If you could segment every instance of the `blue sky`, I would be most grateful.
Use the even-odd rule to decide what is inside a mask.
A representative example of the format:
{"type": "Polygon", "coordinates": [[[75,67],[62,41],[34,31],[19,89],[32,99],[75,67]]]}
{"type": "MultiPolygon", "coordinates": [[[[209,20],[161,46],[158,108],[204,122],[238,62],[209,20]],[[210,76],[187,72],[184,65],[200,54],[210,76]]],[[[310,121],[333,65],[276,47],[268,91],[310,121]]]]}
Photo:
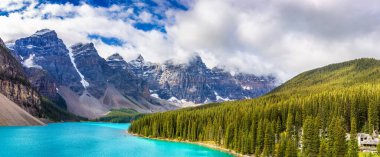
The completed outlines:
{"type": "MultiPolygon", "coordinates": [[[[136,16],[140,15],[142,12],[146,12],[150,13],[152,17],[156,21],[148,22],[139,21],[133,24],[138,29],[146,31],[157,30],[166,33],[165,27],[162,23],[156,22],[162,20],[168,20],[164,12],[170,9],[186,11],[189,8],[184,4],[175,0],[167,0],[164,4],[160,4],[152,0],[144,0],[140,1],[132,0],[38,0],[37,7],[42,4],[60,4],[62,5],[67,4],[71,4],[76,6],[80,6],[84,3],[88,4],[94,7],[102,7],[109,8],[115,5],[123,7],[125,11],[132,8],[134,16],[128,17],[136,20],[136,16]]],[[[27,6],[31,5],[31,3],[27,1],[22,2],[24,6],[11,10],[0,10],[0,15],[6,16],[13,12],[20,12],[26,9],[27,6]]]]}
{"type": "Polygon", "coordinates": [[[362,0],[360,4],[355,0],[284,0],[278,1],[256,0],[114,0],[75,0],[71,1],[57,0],[1,0],[0,7],[0,37],[9,43],[17,39],[31,35],[38,30],[47,28],[55,30],[68,47],[79,42],[93,42],[101,56],[105,58],[115,53],[119,53],[127,60],[131,60],[141,54],[149,61],[161,63],[169,59],[173,59],[179,63],[184,63],[196,55],[200,55],[209,68],[218,66],[234,72],[243,72],[261,75],[273,74],[284,81],[301,72],[328,64],[364,57],[380,58],[380,48],[377,43],[380,39],[380,6],[377,0],[362,0]]]}

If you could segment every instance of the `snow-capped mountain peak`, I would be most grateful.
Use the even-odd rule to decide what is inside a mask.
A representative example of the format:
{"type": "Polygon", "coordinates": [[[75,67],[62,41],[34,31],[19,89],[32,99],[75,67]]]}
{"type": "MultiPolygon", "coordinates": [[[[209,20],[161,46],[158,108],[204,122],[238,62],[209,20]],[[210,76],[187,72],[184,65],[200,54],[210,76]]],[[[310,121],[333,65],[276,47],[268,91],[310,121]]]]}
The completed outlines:
{"type": "Polygon", "coordinates": [[[109,61],[124,61],[123,57],[118,53],[116,53],[110,56],[105,60],[109,61]]]}

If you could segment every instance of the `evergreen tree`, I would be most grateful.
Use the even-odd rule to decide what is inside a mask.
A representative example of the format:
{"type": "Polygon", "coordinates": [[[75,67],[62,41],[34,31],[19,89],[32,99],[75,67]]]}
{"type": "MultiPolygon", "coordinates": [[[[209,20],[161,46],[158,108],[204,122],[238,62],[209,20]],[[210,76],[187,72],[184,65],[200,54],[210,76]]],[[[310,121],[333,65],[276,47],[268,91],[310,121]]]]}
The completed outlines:
{"type": "Polygon", "coordinates": [[[289,111],[287,119],[286,127],[286,131],[289,138],[290,137],[293,135],[294,131],[294,123],[293,118],[294,120],[293,114],[289,111]]]}
{"type": "Polygon", "coordinates": [[[371,97],[371,98],[368,105],[369,105],[368,110],[368,117],[370,132],[371,133],[375,130],[379,130],[379,120],[380,122],[379,115],[379,108],[378,104],[379,98],[378,96],[376,97],[371,97]]]}
{"type": "Polygon", "coordinates": [[[287,140],[285,135],[283,134],[281,134],[278,142],[276,145],[275,152],[274,156],[277,157],[284,157],[285,155],[286,148],[287,144],[287,140]]]}
{"type": "Polygon", "coordinates": [[[256,147],[255,152],[255,157],[260,157],[261,153],[261,149],[258,147],[256,147]]]}
{"type": "Polygon", "coordinates": [[[258,149],[258,153],[257,150],[255,154],[257,153],[261,154],[264,142],[264,129],[266,129],[262,127],[264,127],[263,122],[263,120],[259,120],[257,131],[257,135],[256,139],[257,141],[256,148],[258,149]]]}
{"type": "Polygon", "coordinates": [[[380,155],[380,142],[377,146],[377,154],[380,155]]]}
{"type": "Polygon", "coordinates": [[[303,154],[309,157],[316,157],[318,156],[319,148],[319,133],[317,125],[314,118],[310,117],[307,117],[304,122],[303,125],[303,130],[302,141],[303,147],[302,145],[303,154]]]}
{"type": "Polygon", "coordinates": [[[264,151],[264,156],[271,156],[273,151],[273,146],[275,142],[273,141],[275,140],[274,137],[275,137],[273,131],[273,125],[271,123],[267,123],[266,125],[265,134],[264,142],[264,146],[263,153],[264,151]]]}
{"type": "Polygon", "coordinates": [[[292,139],[288,139],[287,142],[285,154],[285,157],[297,157],[297,145],[296,141],[292,139]]]}
{"type": "Polygon", "coordinates": [[[358,147],[357,134],[356,127],[357,127],[356,123],[356,119],[357,118],[353,117],[351,119],[351,125],[350,138],[348,151],[347,156],[350,157],[356,157],[360,156],[358,154],[359,149],[358,147]]]}
{"type": "Polygon", "coordinates": [[[328,133],[331,148],[332,152],[332,156],[337,157],[344,157],[346,153],[346,133],[344,127],[343,119],[335,117],[332,121],[330,125],[329,134],[328,133]]]}
{"type": "Polygon", "coordinates": [[[331,157],[331,154],[329,152],[328,143],[326,139],[322,139],[320,143],[319,152],[318,157],[331,157]]]}

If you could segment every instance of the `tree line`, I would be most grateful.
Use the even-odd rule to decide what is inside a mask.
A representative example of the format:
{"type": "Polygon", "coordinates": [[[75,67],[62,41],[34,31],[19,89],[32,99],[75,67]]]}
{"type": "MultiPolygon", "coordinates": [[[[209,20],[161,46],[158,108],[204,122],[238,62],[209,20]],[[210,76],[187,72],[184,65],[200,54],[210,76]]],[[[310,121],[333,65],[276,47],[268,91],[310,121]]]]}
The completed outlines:
{"type": "Polygon", "coordinates": [[[197,107],[147,115],[133,122],[129,130],[130,132],[149,137],[154,137],[193,141],[202,141],[213,142],[217,145],[230,149],[242,154],[248,154],[258,156],[272,156],[283,157],[308,156],[315,157],[319,156],[324,157],[340,157],[347,156],[354,157],[358,156],[358,147],[356,139],[357,132],[363,132],[372,133],[373,130],[378,130],[380,126],[380,116],[379,112],[380,104],[380,85],[372,84],[363,84],[354,86],[332,90],[298,94],[282,92],[281,94],[273,94],[256,99],[219,103],[197,107]]]}

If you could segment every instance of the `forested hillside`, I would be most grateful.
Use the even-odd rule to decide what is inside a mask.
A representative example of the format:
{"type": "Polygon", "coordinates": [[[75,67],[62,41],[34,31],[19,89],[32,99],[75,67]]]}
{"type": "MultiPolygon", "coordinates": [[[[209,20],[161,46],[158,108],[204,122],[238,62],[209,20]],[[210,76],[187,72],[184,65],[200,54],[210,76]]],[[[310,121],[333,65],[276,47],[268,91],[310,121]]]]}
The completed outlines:
{"type": "Polygon", "coordinates": [[[301,155],[308,156],[357,156],[358,149],[356,139],[352,137],[348,143],[346,139],[346,133],[351,133],[355,138],[358,131],[369,132],[379,129],[380,85],[380,61],[373,59],[358,59],[351,61],[330,65],[303,73],[290,80],[270,93],[257,99],[211,104],[204,106],[160,113],[145,116],[133,122],[129,131],[143,136],[193,141],[211,141],[220,146],[231,149],[243,154],[255,154],[255,156],[284,156],[288,157],[301,155]],[[297,150],[298,145],[302,145],[302,151],[297,150]]]}
{"type": "Polygon", "coordinates": [[[145,115],[144,113],[140,113],[135,110],[131,109],[111,109],[111,111],[104,116],[97,119],[97,121],[109,122],[116,123],[128,123],[141,117],[145,115]]]}

